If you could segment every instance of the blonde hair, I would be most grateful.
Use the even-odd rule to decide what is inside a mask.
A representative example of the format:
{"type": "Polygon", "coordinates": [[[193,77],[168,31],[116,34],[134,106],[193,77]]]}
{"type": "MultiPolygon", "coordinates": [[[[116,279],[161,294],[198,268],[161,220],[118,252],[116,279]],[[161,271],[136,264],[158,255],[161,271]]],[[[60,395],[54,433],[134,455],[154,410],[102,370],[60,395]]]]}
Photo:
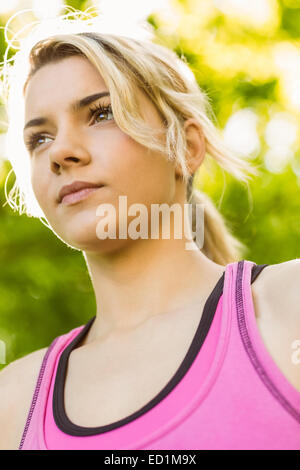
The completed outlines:
{"type": "MultiPolygon", "coordinates": [[[[199,247],[205,255],[215,262],[224,265],[238,260],[242,258],[246,248],[230,231],[225,220],[208,196],[193,186],[194,175],[189,174],[186,163],[187,144],[183,124],[186,119],[195,118],[200,125],[205,138],[206,156],[211,158],[223,169],[239,180],[247,184],[251,174],[257,176],[257,170],[244,158],[232,152],[224,143],[221,133],[213,121],[214,117],[208,96],[198,85],[194,75],[188,65],[171,50],[148,39],[138,40],[131,37],[88,30],[84,21],[78,29],[67,31],[67,21],[63,32],[54,33],[33,41],[27,40],[26,45],[15,54],[13,66],[5,67],[5,83],[9,89],[7,104],[9,123],[6,144],[6,153],[17,179],[7,198],[7,202],[13,209],[32,217],[44,217],[33,193],[30,181],[30,161],[23,142],[22,133],[24,122],[24,91],[28,82],[35,72],[44,65],[74,55],[81,55],[87,58],[96,68],[102,76],[109,90],[114,118],[120,129],[139,143],[179,163],[187,189],[187,200],[194,205],[203,203],[205,220],[203,246],[199,247]],[[145,122],[138,104],[135,91],[136,87],[140,88],[155,106],[162,118],[165,128],[165,138],[163,142],[145,122]]],[[[195,231],[195,210],[192,225],[195,231]]]]}

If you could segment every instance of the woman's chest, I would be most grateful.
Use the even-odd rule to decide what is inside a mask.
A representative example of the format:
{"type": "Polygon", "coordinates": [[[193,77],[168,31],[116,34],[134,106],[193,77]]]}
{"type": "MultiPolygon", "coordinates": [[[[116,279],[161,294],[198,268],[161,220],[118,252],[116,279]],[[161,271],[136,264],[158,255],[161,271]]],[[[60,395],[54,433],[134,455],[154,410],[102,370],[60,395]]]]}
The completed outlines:
{"type": "Polygon", "coordinates": [[[76,425],[90,427],[97,427],[107,425],[129,416],[143,407],[161,392],[175,374],[181,365],[190,347],[198,325],[200,316],[199,311],[187,316],[185,320],[162,325],[158,329],[154,325],[151,333],[137,335],[132,342],[126,341],[121,345],[114,341],[109,342],[92,355],[92,349],[84,351],[73,351],[69,359],[67,374],[64,390],[64,401],[65,411],[69,419],[76,425]]]}
{"type": "MultiPolygon", "coordinates": [[[[192,342],[200,320],[199,309],[195,309],[163,323],[150,322],[144,332],[123,342],[112,340],[108,342],[101,348],[94,351],[90,349],[75,351],[70,355],[64,394],[66,414],[72,422],[80,426],[95,427],[106,425],[122,419],[129,416],[143,407],[161,392],[172,378],[182,363],[192,342]]],[[[276,321],[272,312],[272,302],[267,301],[264,292],[256,281],[256,288],[252,285],[253,302],[258,333],[261,337],[266,349],[266,354],[270,354],[275,364],[291,384],[300,392],[299,381],[295,373],[295,365],[291,362],[292,327],[286,322],[285,327],[276,321]]]]}

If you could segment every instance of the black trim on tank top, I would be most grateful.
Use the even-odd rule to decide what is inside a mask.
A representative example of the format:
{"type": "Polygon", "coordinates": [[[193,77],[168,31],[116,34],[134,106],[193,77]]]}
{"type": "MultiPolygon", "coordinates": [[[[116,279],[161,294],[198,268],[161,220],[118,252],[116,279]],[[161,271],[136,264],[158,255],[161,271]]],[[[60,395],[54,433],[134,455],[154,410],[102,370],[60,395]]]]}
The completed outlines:
{"type": "MultiPolygon", "coordinates": [[[[199,352],[206,338],[215,314],[219,300],[223,292],[225,274],[225,270],[205,303],[202,316],[191,344],[185,357],[174,375],[164,388],[149,402],[137,411],[122,419],[107,425],[96,427],[86,427],[77,425],[70,421],[65,411],[64,402],[64,389],[69,355],[72,351],[88,332],[96,317],[91,318],[81,331],[71,342],[62,353],[59,360],[55,381],[53,395],[53,416],[56,424],[60,430],[67,434],[74,436],[90,436],[104,433],[120,427],[136,419],[148,411],[155,406],[169,394],[181,380],[188,371],[199,352]]],[[[254,265],[252,269],[251,284],[252,284],[263,268],[269,265],[254,265]]]]}
{"type": "Polygon", "coordinates": [[[255,265],[252,267],[251,276],[251,284],[253,283],[255,279],[256,279],[262,270],[267,266],[270,266],[267,264],[263,264],[259,265],[255,265]]]}

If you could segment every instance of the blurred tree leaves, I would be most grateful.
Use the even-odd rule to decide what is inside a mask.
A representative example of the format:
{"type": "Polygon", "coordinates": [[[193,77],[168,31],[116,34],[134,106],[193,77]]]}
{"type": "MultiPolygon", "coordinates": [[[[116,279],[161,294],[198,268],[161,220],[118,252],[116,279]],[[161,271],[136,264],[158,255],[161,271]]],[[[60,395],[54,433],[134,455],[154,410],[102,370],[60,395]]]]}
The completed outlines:
{"type": "Polygon", "coordinates": [[[281,22],[280,26],[282,30],[286,33],[292,38],[300,38],[300,6],[298,1],[298,6],[294,3],[289,5],[294,5],[293,7],[289,7],[284,1],[280,1],[281,11],[281,22]]]}
{"type": "Polygon", "coordinates": [[[95,300],[94,295],[82,253],[67,247],[44,225],[39,220],[15,214],[7,204],[3,208],[4,198],[4,182],[1,181],[0,191],[1,195],[0,219],[1,223],[0,240],[0,257],[2,269],[0,271],[0,339],[6,342],[7,350],[7,363],[32,351],[47,346],[58,334],[62,334],[88,321],[96,312],[95,300]]]}

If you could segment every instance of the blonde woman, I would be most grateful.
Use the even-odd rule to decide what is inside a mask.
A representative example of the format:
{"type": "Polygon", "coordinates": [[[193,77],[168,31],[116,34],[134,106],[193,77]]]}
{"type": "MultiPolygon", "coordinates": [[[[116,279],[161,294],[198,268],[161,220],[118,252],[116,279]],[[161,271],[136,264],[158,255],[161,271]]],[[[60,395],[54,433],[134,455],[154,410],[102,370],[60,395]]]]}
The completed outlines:
{"type": "Polygon", "coordinates": [[[225,147],[211,118],[208,101],[186,65],[170,50],[146,40],[140,41],[128,37],[84,31],[54,34],[35,43],[28,54],[15,58],[14,73],[10,74],[8,152],[17,180],[10,197],[10,204],[30,216],[45,217],[50,228],[67,245],[83,253],[96,297],[97,311],[88,323],[54,339],[51,345],[12,362],[0,373],[0,449],[149,449],[300,449],[300,381],[299,346],[300,332],[299,293],[300,259],[274,265],[258,265],[242,258],[242,246],[229,232],[220,214],[208,198],[193,188],[193,176],[208,155],[239,180],[245,181],[253,170],[247,162],[235,156],[225,147]],[[128,214],[120,203],[120,196],[126,196],[127,208],[139,203],[151,226],[151,209],[156,205],[184,207],[188,202],[193,203],[192,236],[175,237],[172,223],[169,237],[163,237],[161,218],[157,237],[102,237],[105,230],[98,208],[104,204],[115,209],[105,221],[118,232],[121,225],[127,230],[134,219],[134,211],[128,214]],[[204,208],[202,244],[195,238],[197,204],[204,208]],[[24,56],[28,67],[22,76],[18,66],[24,56]],[[15,85],[21,76],[22,89],[15,85]]]}

